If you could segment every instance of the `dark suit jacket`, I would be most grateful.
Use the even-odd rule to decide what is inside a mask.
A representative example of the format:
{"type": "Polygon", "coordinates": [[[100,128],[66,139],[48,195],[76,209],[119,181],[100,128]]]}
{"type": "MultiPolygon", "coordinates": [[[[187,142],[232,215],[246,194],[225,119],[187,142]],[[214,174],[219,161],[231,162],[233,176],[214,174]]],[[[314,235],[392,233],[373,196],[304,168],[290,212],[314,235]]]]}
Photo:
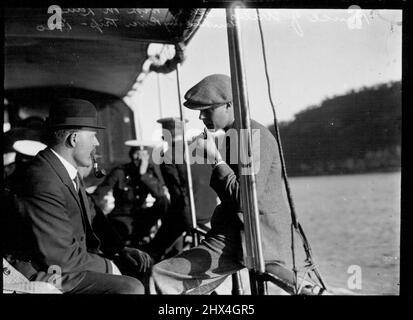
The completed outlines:
{"type": "Polygon", "coordinates": [[[189,230],[192,226],[191,221],[190,208],[188,196],[187,185],[187,173],[186,168],[184,164],[166,164],[164,163],[160,165],[162,174],[171,197],[170,202],[169,214],[172,213],[175,215],[179,216],[182,224],[182,230],[187,229],[189,230]]]}
{"type": "Polygon", "coordinates": [[[30,280],[48,281],[47,271],[49,266],[55,265],[61,268],[63,291],[68,291],[79,283],[83,278],[86,271],[91,271],[105,273],[112,273],[112,268],[109,260],[101,256],[100,242],[91,227],[94,211],[89,207],[91,203],[87,202],[86,209],[87,221],[82,221],[82,208],[79,196],[64,166],[48,147],[37,155],[27,170],[26,178],[18,196],[22,206],[22,214],[29,230],[32,241],[26,244],[26,259],[30,259],[38,272],[30,280]]]}
{"type": "MultiPolygon", "coordinates": [[[[187,182],[187,172],[186,165],[184,161],[184,148],[183,141],[180,140],[173,143],[173,145],[164,155],[165,162],[160,165],[161,171],[170,194],[171,198],[170,211],[174,211],[184,218],[186,228],[192,228],[192,220],[190,210],[190,204],[187,182]]],[[[209,181],[212,171],[211,166],[207,164],[193,163],[190,167],[191,171],[195,206],[196,210],[196,216],[198,224],[205,224],[209,222],[211,218],[213,210],[216,205],[216,195],[209,185],[209,181]]]]}
{"type": "MultiPolygon", "coordinates": [[[[290,229],[291,218],[286,200],[283,195],[284,186],[281,171],[281,165],[277,141],[267,128],[251,119],[251,128],[253,132],[253,150],[254,164],[256,168],[256,187],[260,220],[262,242],[264,258],[267,261],[287,262],[289,249],[291,244],[290,229]]],[[[210,184],[220,198],[221,204],[217,206],[211,221],[214,232],[221,234],[233,233],[237,227],[242,226],[242,214],[238,214],[240,210],[240,189],[237,162],[231,163],[236,157],[228,157],[231,151],[235,155],[235,149],[230,150],[231,144],[227,142],[224,158],[228,164],[222,164],[215,167],[212,174],[210,184]]],[[[229,137],[229,132],[225,135],[229,137]]]]}

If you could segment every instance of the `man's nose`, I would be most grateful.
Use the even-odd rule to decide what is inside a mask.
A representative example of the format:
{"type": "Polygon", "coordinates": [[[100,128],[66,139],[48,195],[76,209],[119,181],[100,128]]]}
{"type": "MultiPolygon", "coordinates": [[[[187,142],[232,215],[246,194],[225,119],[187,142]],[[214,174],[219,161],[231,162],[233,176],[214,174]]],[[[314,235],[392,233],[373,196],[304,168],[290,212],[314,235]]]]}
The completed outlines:
{"type": "Polygon", "coordinates": [[[94,144],[95,146],[99,146],[100,144],[97,138],[95,136],[94,140],[94,144]]]}

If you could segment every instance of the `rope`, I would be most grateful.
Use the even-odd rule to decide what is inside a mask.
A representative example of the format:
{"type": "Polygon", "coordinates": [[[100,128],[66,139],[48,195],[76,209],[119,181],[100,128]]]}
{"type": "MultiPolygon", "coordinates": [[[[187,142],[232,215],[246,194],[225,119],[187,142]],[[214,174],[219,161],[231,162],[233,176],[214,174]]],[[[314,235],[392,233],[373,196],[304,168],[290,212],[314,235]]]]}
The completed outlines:
{"type": "MultiPolygon", "coordinates": [[[[300,235],[307,258],[306,259],[310,266],[312,271],[314,272],[319,280],[322,287],[326,290],[326,287],[316,267],[313,262],[311,250],[310,246],[302,228],[298,221],[294,203],[288,179],[284,156],[279,129],[275,106],[272,96],[266,54],[263,32],[259,11],[259,9],[256,9],[262,49],[267,87],[270,102],[274,119],[274,123],[275,137],[278,144],[282,173],[291,215],[292,223],[291,233],[292,239],[292,255],[293,269],[295,281],[296,294],[300,293],[302,286],[302,282],[299,289],[297,286],[297,271],[295,258],[294,231],[295,231],[300,235]]],[[[307,268],[306,274],[308,272],[307,268]]]]}

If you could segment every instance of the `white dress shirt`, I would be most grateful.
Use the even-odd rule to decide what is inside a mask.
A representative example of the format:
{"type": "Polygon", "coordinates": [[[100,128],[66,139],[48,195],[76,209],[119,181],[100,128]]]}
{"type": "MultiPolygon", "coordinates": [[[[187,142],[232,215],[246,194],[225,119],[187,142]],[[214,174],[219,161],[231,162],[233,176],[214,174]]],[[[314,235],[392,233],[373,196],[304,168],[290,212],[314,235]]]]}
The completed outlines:
{"type": "Polygon", "coordinates": [[[69,162],[60,155],[55,151],[52,149],[50,150],[54,153],[64,166],[67,171],[72,182],[76,190],[78,191],[76,184],[74,180],[76,177],[78,172],[76,168],[69,162]]]}

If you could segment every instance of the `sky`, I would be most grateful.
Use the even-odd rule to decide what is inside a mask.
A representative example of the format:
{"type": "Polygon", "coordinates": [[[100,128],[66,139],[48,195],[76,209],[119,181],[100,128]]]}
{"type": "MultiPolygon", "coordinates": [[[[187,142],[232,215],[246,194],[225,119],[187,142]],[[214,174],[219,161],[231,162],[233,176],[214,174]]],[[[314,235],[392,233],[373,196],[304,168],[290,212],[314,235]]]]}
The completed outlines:
{"type": "MultiPolygon", "coordinates": [[[[347,10],[307,9],[260,9],[272,92],[276,106],[277,118],[281,121],[293,120],[295,114],[311,106],[318,105],[326,98],[345,93],[350,90],[385,82],[401,80],[402,26],[402,10],[360,10],[360,8],[351,8],[347,10]]],[[[212,9],[205,21],[186,48],[186,59],[181,67],[181,96],[204,77],[214,73],[230,74],[225,13],[225,9],[212,9]]],[[[138,136],[145,140],[158,140],[160,136],[160,125],[155,121],[161,117],[179,117],[179,105],[177,91],[176,72],[159,76],[159,88],[157,74],[151,72],[127,102],[135,112],[138,136]],[[160,90],[162,111],[161,113],[158,90],[160,90]]],[[[265,125],[271,125],[273,118],[268,96],[259,32],[255,9],[243,9],[241,15],[242,44],[247,81],[249,102],[251,117],[265,125]]],[[[187,125],[189,133],[196,133],[203,129],[203,124],[198,118],[199,112],[186,109],[185,116],[189,121],[187,125]]]]}

